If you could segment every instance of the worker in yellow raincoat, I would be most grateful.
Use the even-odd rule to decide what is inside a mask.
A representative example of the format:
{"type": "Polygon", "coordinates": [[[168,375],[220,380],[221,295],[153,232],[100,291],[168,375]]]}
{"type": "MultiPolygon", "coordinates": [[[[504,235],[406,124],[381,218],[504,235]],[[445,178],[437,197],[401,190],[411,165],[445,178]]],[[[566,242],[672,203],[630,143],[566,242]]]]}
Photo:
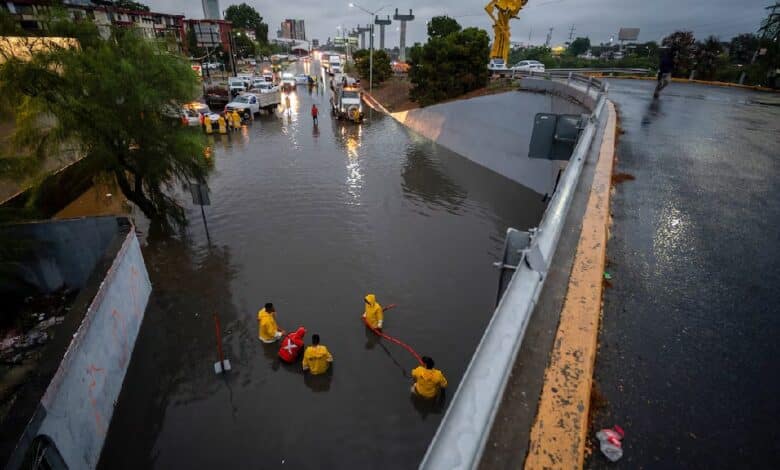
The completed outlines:
{"type": "Polygon", "coordinates": [[[205,115],[204,121],[205,131],[208,134],[212,134],[213,130],[212,127],[212,123],[211,119],[209,115],[205,115]]]}
{"type": "Polygon", "coordinates": [[[280,339],[284,335],[284,331],[279,328],[276,322],[276,312],[272,303],[266,303],[263,309],[258,312],[258,328],[259,332],[258,336],[260,340],[265,343],[272,343],[280,339]]]}
{"type": "Polygon", "coordinates": [[[447,387],[448,383],[442,372],[438,369],[434,368],[434,362],[432,358],[423,355],[422,359],[425,367],[419,366],[412,370],[412,377],[416,380],[411,388],[411,392],[425,398],[433,398],[437,397],[442,389],[447,387]]]}
{"type": "Polygon", "coordinates": [[[317,375],[325,373],[328,369],[333,360],[333,358],[326,346],[320,344],[320,338],[318,334],[314,334],[312,337],[312,345],[308,346],[305,351],[302,362],[302,367],[304,371],[308,371],[313,375],[317,375]]]}
{"type": "Polygon", "coordinates": [[[377,328],[381,329],[383,324],[383,308],[376,300],[376,296],[373,294],[369,294],[364,297],[365,307],[363,317],[371,328],[377,329],[377,328]]]}
{"type": "Polygon", "coordinates": [[[227,134],[227,129],[226,118],[221,113],[218,120],[219,132],[221,134],[227,134]]]}
{"type": "Polygon", "coordinates": [[[235,110],[234,109],[230,115],[232,121],[232,125],[234,130],[239,130],[241,127],[241,117],[239,113],[235,110]]]}

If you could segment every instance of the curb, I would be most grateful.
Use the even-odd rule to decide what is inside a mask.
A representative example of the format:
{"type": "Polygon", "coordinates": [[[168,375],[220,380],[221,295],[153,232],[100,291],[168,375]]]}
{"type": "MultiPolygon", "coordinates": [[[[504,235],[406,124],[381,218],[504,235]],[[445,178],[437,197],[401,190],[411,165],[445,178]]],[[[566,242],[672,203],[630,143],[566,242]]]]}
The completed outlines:
{"type": "Polygon", "coordinates": [[[590,396],[596,353],[602,300],[603,280],[609,226],[611,180],[614,162],[617,119],[614,104],[608,100],[608,120],[583,221],[579,240],[556,335],[546,371],[537,415],[531,430],[528,455],[525,461],[525,469],[544,469],[551,468],[582,469],[587,438],[590,396]]]}
{"type": "Polygon", "coordinates": [[[381,112],[388,115],[392,114],[380,103],[368,92],[364,90],[363,93],[363,99],[370,107],[376,111],[381,112]]]}
{"type": "MultiPolygon", "coordinates": [[[[778,93],[780,90],[760,86],[750,85],[743,85],[736,83],[716,81],[696,80],[698,79],[690,80],[683,78],[676,78],[672,77],[672,83],[690,83],[722,87],[738,88],[773,93],[778,93]]],[[[603,78],[621,79],[638,80],[657,81],[656,77],[637,76],[628,75],[624,76],[616,76],[612,77],[606,76],[603,78]]]]}

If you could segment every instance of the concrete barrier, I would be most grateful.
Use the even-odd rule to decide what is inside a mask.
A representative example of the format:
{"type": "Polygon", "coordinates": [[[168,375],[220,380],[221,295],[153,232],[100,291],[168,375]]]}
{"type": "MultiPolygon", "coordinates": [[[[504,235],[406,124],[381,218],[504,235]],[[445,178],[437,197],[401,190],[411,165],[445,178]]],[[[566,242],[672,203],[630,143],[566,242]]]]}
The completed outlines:
{"type": "Polygon", "coordinates": [[[584,162],[592,144],[606,101],[605,88],[601,86],[594,87],[589,79],[584,86],[570,81],[558,82],[547,79],[522,79],[521,87],[535,91],[545,91],[543,96],[556,95],[573,99],[592,111],[588,124],[580,136],[569,162],[538,229],[530,231],[528,247],[520,252],[520,260],[514,271],[512,278],[489,323],[441,423],[420,465],[420,469],[473,469],[478,467],[513,365],[549,270],[584,162]]]}
{"type": "Polygon", "coordinates": [[[58,367],[6,467],[13,470],[21,467],[29,451],[36,445],[45,447],[47,458],[52,465],[63,465],[72,469],[87,469],[96,467],[142,321],[151,290],[151,286],[135,232],[131,227],[123,233],[124,237],[118,240],[119,246],[109,247],[112,260],[107,270],[98,269],[85,288],[90,298],[86,311],[58,367]]]}
{"type": "MultiPolygon", "coordinates": [[[[395,119],[416,132],[457,153],[479,164],[542,194],[551,192],[559,170],[562,166],[560,162],[527,158],[535,114],[541,113],[582,114],[588,112],[588,108],[565,93],[533,93],[513,91],[503,93],[456,101],[391,114],[395,119]]],[[[546,82],[542,80],[527,80],[531,82],[546,82]]],[[[539,91],[547,91],[540,86],[539,91]]],[[[594,102],[585,103],[592,106],[594,102]]]]}

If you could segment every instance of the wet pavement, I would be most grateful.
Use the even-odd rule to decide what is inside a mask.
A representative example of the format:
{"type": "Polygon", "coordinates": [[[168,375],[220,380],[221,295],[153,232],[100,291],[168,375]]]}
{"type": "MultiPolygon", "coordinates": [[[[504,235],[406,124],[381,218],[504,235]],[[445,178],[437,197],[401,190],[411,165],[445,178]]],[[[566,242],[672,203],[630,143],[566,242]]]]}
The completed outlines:
{"type": "Polygon", "coordinates": [[[757,104],[768,95],[745,90],[672,83],[655,102],[651,98],[654,82],[610,80],[610,98],[618,105],[623,135],[619,136],[616,171],[637,178],[618,185],[612,202],[613,222],[608,249],[608,271],[613,277],[606,291],[596,367],[593,423],[589,434],[594,452],[586,461],[586,468],[777,468],[780,452],[777,359],[780,355],[778,304],[780,300],[780,201],[778,197],[780,133],[780,107],[757,104]],[[625,429],[624,458],[611,465],[599,451],[594,431],[617,423],[625,429]]]}
{"type": "Polygon", "coordinates": [[[212,138],[215,170],[210,180],[212,206],[206,207],[210,245],[197,207],[189,207],[190,226],[185,237],[162,237],[150,233],[144,253],[154,290],[102,455],[100,468],[415,468],[441,420],[444,407],[418,402],[409,398],[410,370],[415,364],[411,355],[395,345],[379,341],[361,325],[362,296],[373,291],[382,303],[399,305],[386,315],[385,330],[434,358],[455,389],[493,311],[498,274],[490,264],[499,257],[507,226],[526,229],[537,224],[544,209],[541,196],[407,131],[394,120],[367,110],[370,119],[362,125],[338,123],[328,115],[326,94],[300,86],[292,98],[292,111],[261,116],[240,133],[212,138]],[[291,329],[304,324],[310,333],[319,333],[335,357],[333,373],[316,381],[303,375],[297,366],[279,365],[276,346],[265,346],[257,340],[256,312],[266,302],[275,302],[281,327],[291,329]],[[234,368],[227,376],[214,376],[216,354],[212,314],[220,313],[227,356],[234,368]],[[312,102],[320,107],[319,126],[313,127],[309,112],[312,102]]]}

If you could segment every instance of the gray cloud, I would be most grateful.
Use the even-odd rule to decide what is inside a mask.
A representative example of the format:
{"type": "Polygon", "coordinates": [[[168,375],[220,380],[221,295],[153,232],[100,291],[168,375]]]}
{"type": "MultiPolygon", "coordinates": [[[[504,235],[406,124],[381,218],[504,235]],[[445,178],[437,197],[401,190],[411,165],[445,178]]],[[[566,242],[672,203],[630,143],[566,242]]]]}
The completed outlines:
{"type": "MultiPolygon", "coordinates": [[[[765,7],[773,2],[769,0],[575,0],[531,0],[511,24],[512,41],[535,43],[544,43],[549,28],[553,27],[552,44],[560,44],[567,40],[570,26],[575,26],[574,36],[590,36],[592,43],[606,41],[622,27],[641,27],[639,41],[657,40],[678,29],[692,30],[698,39],[714,34],[724,41],[739,33],[756,31],[766,14],[765,7]]],[[[269,25],[269,35],[274,36],[282,20],[288,18],[305,19],[307,36],[322,40],[335,36],[340,25],[348,29],[369,22],[369,15],[355,8],[348,8],[349,0],[289,0],[285,2],[249,0],[247,3],[257,9],[269,25]]],[[[483,9],[486,0],[450,0],[446,1],[420,0],[416,1],[402,0],[397,3],[383,3],[379,0],[365,0],[357,3],[369,10],[387,5],[379,14],[392,14],[396,7],[402,12],[412,8],[417,19],[408,26],[407,43],[426,40],[425,22],[434,16],[445,14],[456,18],[462,25],[480,27],[492,33],[490,21],[483,9]]],[[[155,11],[182,13],[191,18],[203,18],[200,0],[148,0],[147,4],[155,11]]],[[[399,40],[398,25],[395,21],[387,30],[386,45],[395,46],[399,40]]],[[[228,2],[221,0],[220,8],[224,10],[230,5],[241,1],[228,2]]]]}

